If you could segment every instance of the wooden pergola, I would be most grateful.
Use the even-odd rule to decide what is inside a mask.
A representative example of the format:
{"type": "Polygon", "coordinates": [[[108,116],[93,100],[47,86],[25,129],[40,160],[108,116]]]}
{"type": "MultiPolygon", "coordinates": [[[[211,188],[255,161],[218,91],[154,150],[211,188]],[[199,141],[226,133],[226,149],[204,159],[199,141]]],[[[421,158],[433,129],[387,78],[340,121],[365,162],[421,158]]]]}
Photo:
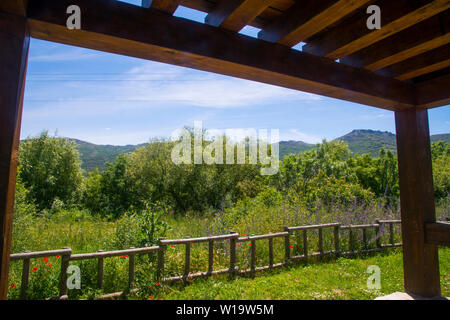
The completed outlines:
{"type": "Polygon", "coordinates": [[[18,150],[28,52],[30,37],[212,72],[303,91],[390,110],[395,113],[401,200],[401,210],[405,292],[428,297],[441,296],[437,245],[450,245],[450,225],[436,222],[427,109],[450,104],[450,0],[180,0],[143,0],[140,7],[113,0],[0,0],[0,226],[1,230],[0,245],[0,298],[5,300],[8,287],[8,275],[18,150]],[[207,12],[204,24],[172,16],[179,5],[207,12]],[[382,29],[369,30],[366,25],[368,5],[377,4],[381,9],[382,29]],[[69,5],[78,5],[81,10],[81,30],[69,30],[66,25],[69,5]],[[237,33],[247,24],[261,29],[257,39],[237,33]],[[305,43],[301,51],[291,48],[301,42],[305,43]]]}

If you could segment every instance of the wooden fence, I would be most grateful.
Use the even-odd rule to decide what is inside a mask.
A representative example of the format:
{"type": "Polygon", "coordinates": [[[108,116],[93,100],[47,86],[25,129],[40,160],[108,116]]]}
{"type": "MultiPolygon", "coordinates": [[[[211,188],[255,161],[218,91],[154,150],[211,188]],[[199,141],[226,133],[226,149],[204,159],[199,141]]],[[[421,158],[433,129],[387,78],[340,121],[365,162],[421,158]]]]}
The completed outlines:
{"type": "Polygon", "coordinates": [[[231,275],[248,274],[254,276],[256,272],[285,266],[297,260],[308,262],[308,258],[332,255],[336,257],[381,251],[385,248],[401,246],[403,244],[394,242],[394,224],[400,224],[401,220],[377,220],[376,224],[350,225],[344,225],[337,223],[288,227],[282,232],[259,235],[241,236],[235,232],[223,235],[181,239],[169,239],[159,238],[157,246],[113,251],[100,251],[93,253],[72,254],[72,250],[67,247],[57,250],[17,253],[10,256],[11,261],[23,260],[22,275],[20,290],[20,299],[26,299],[26,293],[29,282],[30,260],[36,258],[57,256],[61,257],[60,283],[59,288],[60,297],[67,297],[67,271],[70,261],[97,259],[97,285],[98,289],[103,289],[103,267],[105,258],[128,255],[129,261],[128,290],[103,296],[110,297],[124,295],[137,290],[134,286],[135,266],[135,256],[152,252],[157,252],[156,280],[163,282],[184,281],[191,279],[225,273],[230,273],[231,275]],[[164,267],[165,253],[168,245],[185,245],[185,253],[184,274],[164,279],[164,267]],[[208,242],[208,271],[195,273],[190,273],[191,249],[192,243],[208,242]],[[229,268],[218,270],[213,270],[214,256],[214,243],[218,241],[227,241],[229,249],[229,268]],[[240,243],[250,243],[250,268],[241,270],[237,269],[236,247],[240,243]],[[269,265],[256,267],[256,240],[267,240],[269,256],[269,265]],[[291,256],[291,236],[301,231],[303,239],[303,255],[291,256]],[[273,242],[275,238],[284,238],[284,262],[274,263],[274,250],[273,242]],[[323,234],[323,229],[333,229],[334,250],[324,251],[323,234]],[[309,252],[308,247],[308,232],[318,232],[318,252],[309,252]],[[367,229],[376,229],[376,248],[369,249],[369,240],[367,236],[367,229]],[[343,230],[348,230],[348,252],[340,249],[340,238],[343,230]],[[362,228],[363,248],[359,250],[355,250],[355,232],[355,231],[362,228]],[[390,243],[381,243],[382,230],[386,225],[389,229],[390,243]]]}

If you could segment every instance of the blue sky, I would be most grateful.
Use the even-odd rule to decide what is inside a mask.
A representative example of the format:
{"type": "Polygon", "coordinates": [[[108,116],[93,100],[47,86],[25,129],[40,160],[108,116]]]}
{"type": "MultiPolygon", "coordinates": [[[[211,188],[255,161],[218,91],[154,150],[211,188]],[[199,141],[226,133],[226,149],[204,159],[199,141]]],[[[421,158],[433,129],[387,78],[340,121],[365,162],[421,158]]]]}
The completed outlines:
{"type": "MultiPolygon", "coordinates": [[[[33,136],[46,129],[61,136],[76,138],[94,143],[119,145],[143,143],[154,137],[170,137],[173,131],[186,125],[193,126],[195,120],[202,120],[204,128],[221,130],[233,128],[279,129],[281,140],[300,140],[312,143],[318,142],[323,138],[331,140],[355,129],[370,129],[395,132],[393,112],[287,89],[180,67],[68,46],[33,39],[31,43],[24,106],[21,137],[33,136]]],[[[450,133],[450,106],[429,110],[431,134],[450,133]]],[[[202,22],[206,14],[180,7],[174,15],[202,22]]],[[[255,37],[258,29],[247,27],[240,32],[255,37]]],[[[125,1],[136,4],[141,0],[125,1]]]]}

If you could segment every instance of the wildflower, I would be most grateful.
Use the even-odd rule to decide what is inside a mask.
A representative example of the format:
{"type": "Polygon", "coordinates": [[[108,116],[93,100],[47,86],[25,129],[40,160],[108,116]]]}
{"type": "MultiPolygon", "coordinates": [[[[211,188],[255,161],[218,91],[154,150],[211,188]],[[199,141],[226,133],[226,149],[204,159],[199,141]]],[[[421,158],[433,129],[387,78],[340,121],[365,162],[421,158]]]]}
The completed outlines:
{"type": "Polygon", "coordinates": [[[293,245],[289,245],[290,248],[293,248],[293,245]]]}
{"type": "Polygon", "coordinates": [[[158,283],[157,281],[156,286],[159,286],[159,282],[158,283]]]}
{"type": "Polygon", "coordinates": [[[122,259],[127,259],[129,257],[125,255],[120,257],[122,259]]]}
{"type": "Polygon", "coordinates": [[[149,296],[149,299],[153,299],[153,296],[149,296]]]}
{"type": "Polygon", "coordinates": [[[52,264],[47,264],[47,267],[51,268],[52,266],[52,264]]]}
{"type": "Polygon", "coordinates": [[[158,298],[157,300],[162,300],[162,298],[158,298]]]}
{"type": "Polygon", "coordinates": [[[61,256],[56,256],[57,259],[61,258],[59,257],[61,256]]]}
{"type": "Polygon", "coordinates": [[[249,243],[249,247],[250,246],[253,244],[249,243]]]}
{"type": "Polygon", "coordinates": [[[236,246],[240,246],[240,244],[236,244],[236,246]]]}
{"type": "Polygon", "coordinates": [[[37,270],[37,266],[36,266],[32,268],[32,271],[36,271],[37,270]]]}
{"type": "Polygon", "coordinates": [[[14,283],[10,285],[10,288],[16,288],[16,283],[15,285],[14,283]]]}
{"type": "Polygon", "coordinates": [[[43,260],[48,260],[48,257],[43,257],[43,260]]]}
{"type": "Polygon", "coordinates": [[[169,247],[174,248],[174,246],[172,245],[169,247]]]}
{"type": "Polygon", "coordinates": [[[242,233],[242,236],[246,236],[248,235],[244,233],[243,235],[242,233]]]}

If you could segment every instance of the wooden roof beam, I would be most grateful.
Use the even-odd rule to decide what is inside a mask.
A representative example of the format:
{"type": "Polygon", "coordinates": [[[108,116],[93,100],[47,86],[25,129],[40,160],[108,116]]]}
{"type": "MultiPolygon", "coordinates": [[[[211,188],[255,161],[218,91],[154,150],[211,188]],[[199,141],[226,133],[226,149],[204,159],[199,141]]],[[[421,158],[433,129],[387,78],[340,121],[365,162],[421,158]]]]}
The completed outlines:
{"type": "Polygon", "coordinates": [[[428,52],[426,52],[411,58],[378,71],[378,74],[390,77],[394,77],[399,80],[408,80],[419,76],[450,67],[450,44],[437,48],[428,52]]]}
{"type": "Polygon", "coordinates": [[[216,6],[207,16],[205,19],[205,23],[216,27],[221,27],[225,29],[237,32],[247,25],[272,4],[276,0],[221,0],[216,6]]]}
{"type": "Polygon", "coordinates": [[[146,8],[150,8],[157,9],[164,12],[168,13],[172,15],[176,10],[180,4],[180,0],[142,0],[142,7],[146,8]]]}
{"type": "Polygon", "coordinates": [[[297,2],[279,18],[264,29],[259,32],[258,37],[263,40],[271,42],[276,42],[291,47],[307,39],[328,27],[364,5],[368,4],[371,0],[357,0],[353,1],[343,0],[308,0],[297,2]]]}
{"type": "Polygon", "coordinates": [[[415,86],[415,90],[417,105],[418,108],[431,108],[443,106],[450,104],[450,74],[437,78],[416,84],[415,86]]]}
{"type": "Polygon", "coordinates": [[[325,56],[332,59],[340,59],[393,35],[433,16],[450,8],[450,0],[425,0],[426,4],[418,8],[411,7],[411,3],[406,0],[383,0],[376,4],[380,6],[382,14],[382,28],[378,30],[369,30],[366,25],[368,16],[364,11],[358,17],[335,28],[320,38],[312,41],[303,47],[304,51],[318,55],[325,56]]]}
{"type": "Polygon", "coordinates": [[[353,54],[341,59],[341,62],[352,66],[361,68],[363,67],[371,71],[375,71],[400,62],[428,51],[444,46],[450,42],[450,9],[427,20],[413,26],[388,38],[374,44],[353,54]]]}
{"type": "Polygon", "coordinates": [[[414,106],[413,85],[393,79],[386,78],[366,71],[340,64],[325,58],[319,57],[236,33],[232,33],[200,23],[167,15],[153,9],[145,9],[118,1],[100,0],[42,0],[31,2],[28,8],[28,20],[32,37],[41,39],[103,51],[172,64],[232,76],[364,104],[391,110],[407,108],[414,106]],[[83,16],[83,30],[69,30],[66,26],[66,16],[62,14],[70,3],[80,6],[83,16]]]}

